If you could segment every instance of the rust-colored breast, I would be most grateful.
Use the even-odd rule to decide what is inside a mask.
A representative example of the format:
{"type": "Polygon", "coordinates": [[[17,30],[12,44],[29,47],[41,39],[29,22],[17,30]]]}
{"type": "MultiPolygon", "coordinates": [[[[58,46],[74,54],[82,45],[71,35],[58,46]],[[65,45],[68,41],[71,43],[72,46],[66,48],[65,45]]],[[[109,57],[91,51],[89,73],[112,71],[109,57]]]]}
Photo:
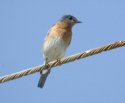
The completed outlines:
{"type": "Polygon", "coordinates": [[[64,41],[66,44],[66,45],[70,45],[69,44],[71,40],[72,34],[71,28],[72,30],[72,26],[64,22],[59,22],[53,26],[49,32],[48,37],[46,38],[53,39],[59,37],[61,37],[64,41]]]}

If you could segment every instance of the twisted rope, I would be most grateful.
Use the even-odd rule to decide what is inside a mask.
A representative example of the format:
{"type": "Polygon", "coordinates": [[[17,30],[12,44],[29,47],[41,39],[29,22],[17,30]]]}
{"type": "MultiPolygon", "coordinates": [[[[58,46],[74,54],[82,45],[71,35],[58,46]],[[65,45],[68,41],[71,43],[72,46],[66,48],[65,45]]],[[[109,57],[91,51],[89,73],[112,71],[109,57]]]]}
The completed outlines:
{"type": "MultiPolygon", "coordinates": [[[[80,53],[64,58],[63,58],[59,61],[55,61],[51,62],[48,64],[48,68],[53,68],[51,67],[59,66],[59,65],[74,61],[80,59],[87,57],[103,52],[114,49],[120,47],[125,46],[125,41],[120,41],[110,44],[100,47],[93,49],[80,53]]],[[[40,65],[35,67],[34,67],[18,72],[11,74],[1,77],[0,78],[0,83],[1,83],[15,79],[20,78],[24,76],[25,76],[38,72],[42,71],[42,70],[47,68],[45,65],[40,65]]]]}

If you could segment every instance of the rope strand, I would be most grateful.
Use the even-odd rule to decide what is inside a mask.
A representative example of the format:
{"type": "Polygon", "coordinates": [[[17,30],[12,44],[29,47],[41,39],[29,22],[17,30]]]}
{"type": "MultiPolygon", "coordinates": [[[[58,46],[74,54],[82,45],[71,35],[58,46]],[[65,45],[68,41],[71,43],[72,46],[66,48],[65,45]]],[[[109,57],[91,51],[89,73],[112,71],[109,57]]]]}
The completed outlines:
{"type": "MultiPolygon", "coordinates": [[[[54,61],[49,63],[48,66],[50,68],[61,65],[62,64],[68,63],[76,60],[84,58],[100,53],[110,50],[120,47],[125,46],[125,41],[120,41],[110,44],[100,47],[93,49],[80,53],[64,58],[63,58],[59,61],[54,61]]],[[[0,83],[2,83],[12,80],[23,77],[24,76],[26,76],[34,73],[39,72],[46,68],[46,66],[44,65],[41,65],[34,67],[18,72],[12,74],[6,75],[2,77],[0,77],[0,83]]]]}

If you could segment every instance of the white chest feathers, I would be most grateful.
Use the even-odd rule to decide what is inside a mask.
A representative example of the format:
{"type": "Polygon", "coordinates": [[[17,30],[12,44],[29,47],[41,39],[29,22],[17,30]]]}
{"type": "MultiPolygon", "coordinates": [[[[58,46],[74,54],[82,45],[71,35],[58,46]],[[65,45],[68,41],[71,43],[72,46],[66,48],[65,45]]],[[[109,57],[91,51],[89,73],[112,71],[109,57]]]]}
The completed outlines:
{"type": "Polygon", "coordinates": [[[64,57],[66,50],[68,46],[68,45],[65,44],[63,39],[59,37],[58,37],[54,39],[52,39],[49,41],[45,41],[43,47],[43,56],[46,62],[48,62],[59,59],[63,57],[64,57]]]}

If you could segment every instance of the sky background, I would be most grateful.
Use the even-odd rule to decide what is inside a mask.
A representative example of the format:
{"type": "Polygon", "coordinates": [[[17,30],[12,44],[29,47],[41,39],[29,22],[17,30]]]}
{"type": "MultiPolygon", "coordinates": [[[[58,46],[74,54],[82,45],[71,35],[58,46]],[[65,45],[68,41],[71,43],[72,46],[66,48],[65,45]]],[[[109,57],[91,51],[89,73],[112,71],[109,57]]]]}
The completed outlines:
{"type": "MultiPolygon", "coordinates": [[[[39,65],[43,63],[42,51],[42,47],[43,41],[46,35],[49,28],[60,19],[63,15],[67,14],[71,14],[78,18],[83,23],[76,25],[73,29],[73,36],[72,41],[67,51],[66,56],[68,56],[87,50],[111,43],[120,40],[125,40],[125,0],[60,0],[62,1],[56,0],[51,1],[49,0],[0,0],[0,77],[8,74],[17,72],[32,67],[39,65]]],[[[40,74],[38,73],[31,75],[18,79],[1,84],[0,85],[0,99],[1,103],[125,103],[125,46],[111,51],[100,54],[87,58],[73,62],[54,68],[48,78],[44,88],[43,89],[37,88],[37,85],[40,74]]]]}

